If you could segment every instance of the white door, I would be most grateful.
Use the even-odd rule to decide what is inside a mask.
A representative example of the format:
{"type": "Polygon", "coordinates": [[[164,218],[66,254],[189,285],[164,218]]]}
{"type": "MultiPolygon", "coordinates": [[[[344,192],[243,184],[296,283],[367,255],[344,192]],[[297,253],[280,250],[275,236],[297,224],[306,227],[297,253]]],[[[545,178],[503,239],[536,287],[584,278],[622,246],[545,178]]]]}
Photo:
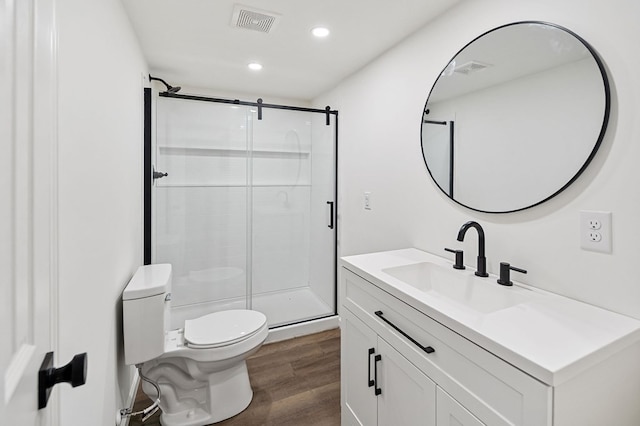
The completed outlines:
{"type": "Polygon", "coordinates": [[[437,426],[484,426],[484,424],[438,386],[437,393],[437,426]]]}
{"type": "Polygon", "coordinates": [[[342,314],[341,339],[342,386],[341,390],[342,404],[342,421],[344,425],[365,426],[374,426],[378,424],[377,413],[377,404],[375,392],[375,380],[374,373],[377,344],[377,334],[345,307],[342,314]]]}
{"type": "Polygon", "coordinates": [[[55,202],[56,198],[55,159],[55,45],[53,1],[37,0],[0,0],[0,80],[2,84],[0,95],[0,285],[0,322],[2,343],[0,347],[0,424],[16,426],[43,426],[56,425],[55,390],[48,408],[39,410],[37,384],[38,370],[46,353],[53,349],[51,336],[55,333],[55,324],[52,320],[57,304],[54,291],[56,271],[55,244],[55,202]]]}
{"type": "Polygon", "coordinates": [[[384,340],[378,336],[378,352],[381,356],[378,367],[377,387],[381,390],[378,396],[378,426],[392,426],[396,425],[409,426],[436,426],[436,384],[384,340]]]}

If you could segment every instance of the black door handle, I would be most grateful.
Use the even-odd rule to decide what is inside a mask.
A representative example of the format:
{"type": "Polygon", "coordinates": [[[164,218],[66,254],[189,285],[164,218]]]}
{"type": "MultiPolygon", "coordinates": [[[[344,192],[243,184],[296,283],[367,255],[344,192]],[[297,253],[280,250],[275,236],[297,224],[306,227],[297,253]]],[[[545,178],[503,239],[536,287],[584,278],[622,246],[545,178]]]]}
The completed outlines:
{"type": "Polygon", "coordinates": [[[153,177],[154,181],[156,179],[162,178],[168,176],[168,173],[159,172],[154,170],[153,173],[153,177]]]}
{"type": "Polygon", "coordinates": [[[369,348],[368,351],[368,387],[370,387],[374,386],[375,382],[375,381],[371,379],[371,354],[372,356],[375,352],[375,348],[369,348]]]}
{"type": "Polygon", "coordinates": [[[38,381],[38,408],[41,409],[46,407],[52,388],[56,384],[64,382],[70,383],[72,387],[80,386],[86,384],[87,362],[87,353],[75,355],[71,361],[63,367],[57,368],[53,368],[53,351],[46,354],[39,370],[38,381]]]}
{"type": "Polygon", "coordinates": [[[334,227],[334,202],[330,201],[327,201],[327,203],[330,207],[330,224],[327,226],[331,229],[335,228],[334,227]]]}
{"type": "Polygon", "coordinates": [[[378,380],[377,373],[378,371],[377,366],[379,361],[381,361],[381,355],[379,354],[375,356],[374,361],[374,381],[375,383],[374,392],[376,396],[381,395],[382,391],[380,387],[378,387],[378,380]]]}

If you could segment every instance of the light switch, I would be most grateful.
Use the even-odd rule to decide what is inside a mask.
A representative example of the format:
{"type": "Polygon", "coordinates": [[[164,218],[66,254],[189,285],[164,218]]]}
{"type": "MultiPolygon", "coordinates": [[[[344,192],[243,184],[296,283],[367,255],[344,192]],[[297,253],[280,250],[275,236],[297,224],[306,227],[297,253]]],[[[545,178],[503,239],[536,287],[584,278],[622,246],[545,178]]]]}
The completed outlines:
{"type": "Polygon", "coordinates": [[[371,210],[371,192],[364,192],[364,209],[367,210],[371,210]]]}

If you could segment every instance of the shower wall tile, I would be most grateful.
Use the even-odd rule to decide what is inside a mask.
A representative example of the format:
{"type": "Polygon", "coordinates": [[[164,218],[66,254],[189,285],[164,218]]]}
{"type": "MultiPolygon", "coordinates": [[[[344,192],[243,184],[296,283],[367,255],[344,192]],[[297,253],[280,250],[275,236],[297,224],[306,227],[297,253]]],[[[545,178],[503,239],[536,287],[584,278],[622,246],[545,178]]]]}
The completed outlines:
{"type": "Polygon", "coordinates": [[[187,147],[230,148],[244,148],[247,144],[247,128],[249,120],[246,109],[241,107],[231,108],[222,104],[195,102],[187,100],[159,98],[157,102],[157,146],[187,147]]]}
{"type": "Polygon", "coordinates": [[[165,187],[156,189],[157,211],[156,223],[158,239],[156,261],[172,261],[174,269],[174,277],[181,282],[192,284],[174,289],[174,294],[177,301],[198,301],[198,298],[205,297],[201,301],[238,296],[244,294],[246,285],[247,217],[246,213],[247,199],[247,188],[209,187],[165,187]],[[242,274],[231,279],[211,279],[211,284],[205,291],[201,282],[194,284],[193,279],[194,274],[202,280],[207,276],[215,275],[215,271],[220,272],[221,268],[233,268],[242,274]]]}
{"type": "MultiPolygon", "coordinates": [[[[181,284],[174,289],[175,304],[194,303],[202,301],[236,297],[244,294],[246,290],[247,237],[246,188],[197,187],[169,188],[158,188],[158,212],[168,212],[164,217],[158,216],[157,225],[158,229],[157,262],[171,261],[174,265],[174,275],[181,284]],[[241,271],[241,275],[231,280],[218,280],[207,285],[193,282],[194,273],[202,278],[207,276],[206,272],[226,267],[241,271]]],[[[252,254],[253,293],[266,293],[309,285],[309,207],[310,187],[257,187],[253,189],[252,254]]]]}
{"type": "Polygon", "coordinates": [[[311,122],[307,114],[300,114],[299,112],[282,110],[276,111],[271,110],[263,114],[263,120],[252,120],[253,132],[252,146],[254,150],[272,149],[276,150],[309,151],[311,146],[311,122]],[[264,115],[269,114],[268,120],[264,115]]]}
{"type": "Polygon", "coordinates": [[[310,189],[306,187],[277,187],[273,188],[253,188],[253,225],[252,229],[253,253],[253,283],[252,290],[254,294],[277,291],[309,285],[309,205],[310,189]]]}
{"type": "Polygon", "coordinates": [[[157,158],[157,169],[169,174],[157,184],[165,186],[178,185],[210,185],[227,186],[231,185],[242,186],[246,185],[248,181],[247,168],[248,168],[247,159],[243,156],[231,156],[218,153],[214,151],[198,150],[176,151],[169,153],[160,152],[157,158]]]}

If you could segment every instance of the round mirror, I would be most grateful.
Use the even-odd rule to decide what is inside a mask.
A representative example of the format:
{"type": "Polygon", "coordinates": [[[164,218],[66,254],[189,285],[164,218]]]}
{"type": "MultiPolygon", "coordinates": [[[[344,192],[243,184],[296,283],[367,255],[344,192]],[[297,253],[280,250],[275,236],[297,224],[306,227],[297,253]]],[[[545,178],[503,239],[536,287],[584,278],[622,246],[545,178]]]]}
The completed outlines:
{"type": "Polygon", "coordinates": [[[500,213],[522,210],[546,201],[570,185],[585,169],[597,151],[606,130],[610,104],[609,84],[603,65],[593,49],[580,37],[568,30],[552,24],[537,22],[518,22],[491,30],[466,45],[446,66],[432,88],[424,109],[421,135],[423,156],[429,172],[441,190],[459,204],[478,211],[500,213]]]}

